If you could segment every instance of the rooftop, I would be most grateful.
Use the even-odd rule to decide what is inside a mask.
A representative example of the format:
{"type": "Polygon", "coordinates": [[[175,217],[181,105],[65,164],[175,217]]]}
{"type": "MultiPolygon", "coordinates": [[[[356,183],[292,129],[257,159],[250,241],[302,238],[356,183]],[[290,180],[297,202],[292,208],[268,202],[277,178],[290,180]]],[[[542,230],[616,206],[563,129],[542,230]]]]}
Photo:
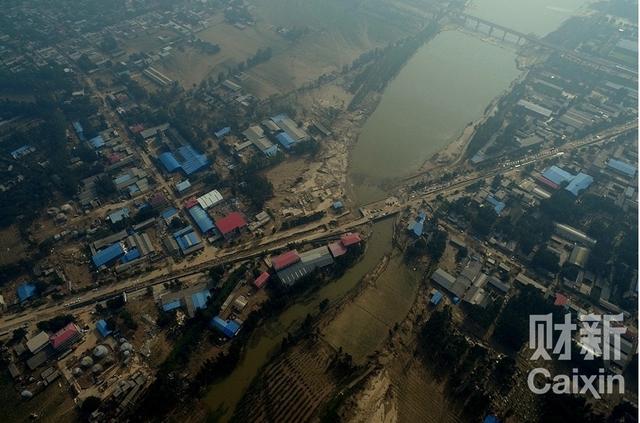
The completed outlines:
{"type": "Polygon", "coordinates": [[[247,223],[244,217],[241,213],[237,212],[233,212],[220,219],[216,220],[215,224],[219,231],[224,235],[228,234],[247,225],[247,223]]]}

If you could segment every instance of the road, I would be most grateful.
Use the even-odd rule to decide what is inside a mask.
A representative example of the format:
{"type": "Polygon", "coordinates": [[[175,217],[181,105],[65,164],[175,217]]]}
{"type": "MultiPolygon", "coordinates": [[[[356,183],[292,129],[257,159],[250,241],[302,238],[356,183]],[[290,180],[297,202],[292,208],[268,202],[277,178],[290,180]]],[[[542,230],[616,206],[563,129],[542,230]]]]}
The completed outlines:
{"type": "Polygon", "coordinates": [[[404,201],[382,206],[378,203],[362,207],[362,216],[344,223],[332,229],[327,229],[329,217],[288,231],[275,233],[260,240],[247,242],[234,247],[219,251],[214,257],[197,263],[184,263],[182,267],[172,269],[170,272],[127,280],[92,290],[62,301],[51,302],[35,309],[5,314],[0,320],[0,335],[5,334],[18,327],[31,323],[47,319],[63,313],[91,307],[96,303],[126,292],[134,292],[178,278],[204,273],[214,266],[242,261],[262,256],[285,248],[292,243],[306,243],[336,236],[377,220],[387,218],[409,207],[417,207],[441,194],[457,190],[480,180],[491,178],[498,174],[506,174],[517,171],[520,167],[556,156],[575,149],[604,142],[638,127],[638,121],[633,121],[592,135],[583,139],[570,142],[559,148],[554,148],[515,160],[498,164],[494,167],[472,175],[467,175],[446,183],[428,187],[404,201]]]}

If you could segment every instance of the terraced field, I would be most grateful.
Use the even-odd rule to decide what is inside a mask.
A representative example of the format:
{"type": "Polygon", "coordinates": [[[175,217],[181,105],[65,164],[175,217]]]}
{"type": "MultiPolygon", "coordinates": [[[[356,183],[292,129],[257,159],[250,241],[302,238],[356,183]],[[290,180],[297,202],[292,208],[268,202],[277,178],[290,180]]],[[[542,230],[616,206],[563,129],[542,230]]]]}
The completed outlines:
{"type": "Polygon", "coordinates": [[[398,422],[453,423],[461,422],[457,415],[455,405],[446,400],[442,386],[435,381],[421,363],[414,359],[409,361],[407,365],[398,360],[397,365],[393,366],[390,372],[394,397],[397,398],[398,422]]]}
{"type": "Polygon", "coordinates": [[[303,345],[295,347],[283,354],[275,361],[267,367],[257,381],[243,397],[237,408],[232,421],[257,423],[278,421],[285,422],[309,422],[336,387],[335,379],[329,371],[329,366],[333,356],[333,350],[321,342],[306,341],[303,345]]]}

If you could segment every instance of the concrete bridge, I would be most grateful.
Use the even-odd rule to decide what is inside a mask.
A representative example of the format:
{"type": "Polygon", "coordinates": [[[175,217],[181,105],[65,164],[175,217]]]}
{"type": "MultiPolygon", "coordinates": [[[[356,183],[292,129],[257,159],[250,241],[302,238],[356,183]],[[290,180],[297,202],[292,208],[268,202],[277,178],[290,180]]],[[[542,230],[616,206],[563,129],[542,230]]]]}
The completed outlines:
{"type": "Polygon", "coordinates": [[[453,17],[464,25],[465,28],[474,30],[494,37],[503,41],[509,36],[516,39],[516,45],[522,45],[528,42],[562,54],[566,57],[582,65],[589,66],[597,70],[628,79],[636,81],[638,74],[637,70],[624,67],[603,58],[595,57],[588,55],[548,42],[541,38],[533,34],[526,34],[521,32],[490,21],[461,12],[455,14],[453,17]],[[481,31],[481,29],[488,28],[488,32],[481,31]],[[498,36],[493,34],[497,32],[498,36]]]}

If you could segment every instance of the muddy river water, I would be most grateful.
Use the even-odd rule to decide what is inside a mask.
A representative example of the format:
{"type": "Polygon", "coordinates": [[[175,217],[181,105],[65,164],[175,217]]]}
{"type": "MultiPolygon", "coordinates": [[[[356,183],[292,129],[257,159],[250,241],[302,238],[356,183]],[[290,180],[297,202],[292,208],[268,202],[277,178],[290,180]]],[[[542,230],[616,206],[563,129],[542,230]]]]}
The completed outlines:
{"type": "MultiPolygon", "coordinates": [[[[389,83],[376,110],[367,120],[351,157],[350,178],[356,202],[365,203],[388,195],[380,188],[386,180],[407,175],[416,170],[423,162],[458,136],[467,123],[480,117],[491,100],[502,93],[520,73],[515,66],[515,49],[486,42],[477,37],[457,31],[444,31],[418,50],[393,81],[389,83]]],[[[392,221],[388,220],[376,224],[364,258],[341,278],[325,286],[309,298],[292,306],[276,319],[255,331],[237,368],[228,378],[212,386],[205,400],[211,410],[226,410],[222,420],[227,420],[251,381],[280,345],[283,336],[308,314],[317,312],[319,302],[326,298],[333,302],[338,301],[354,288],[365,274],[373,269],[383,256],[391,252],[392,221]]],[[[417,292],[419,274],[402,266],[400,255],[393,255],[386,269],[377,281],[374,289],[366,292],[356,301],[349,304],[323,332],[325,339],[336,347],[340,346],[357,359],[362,359],[379,347],[388,331],[388,327],[405,316],[417,292]]],[[[585,0],[553,0],[523,0],[476,0],[467,8],[468,13],[524,32],[544,35],[558,27],[563,20],[581,11],[585,0]]]]}

